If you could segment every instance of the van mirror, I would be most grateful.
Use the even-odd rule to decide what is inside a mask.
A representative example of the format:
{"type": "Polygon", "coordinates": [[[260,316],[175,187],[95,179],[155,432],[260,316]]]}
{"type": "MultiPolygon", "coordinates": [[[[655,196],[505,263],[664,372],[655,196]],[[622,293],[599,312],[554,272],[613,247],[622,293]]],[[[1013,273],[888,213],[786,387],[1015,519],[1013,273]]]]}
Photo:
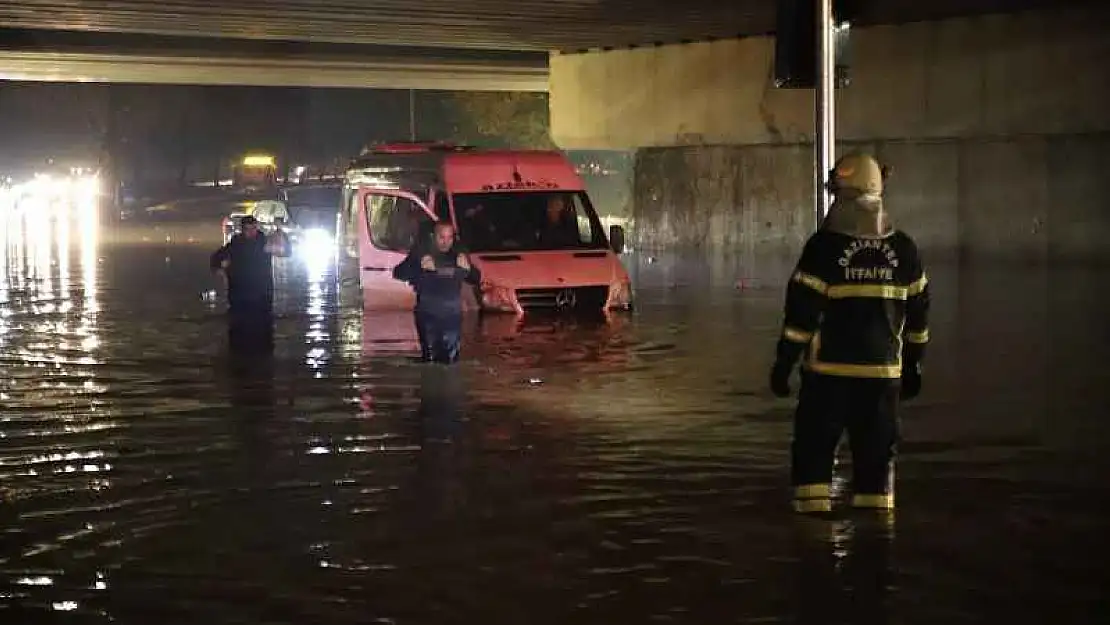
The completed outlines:
{"type": "Polygon", "coordinates": [[[618,225],[611,225],[609,235],[610,246],[615,253],[620,254],[624,251],[626,242],[625,237],[625,232],[622,226],[618,225]]]}

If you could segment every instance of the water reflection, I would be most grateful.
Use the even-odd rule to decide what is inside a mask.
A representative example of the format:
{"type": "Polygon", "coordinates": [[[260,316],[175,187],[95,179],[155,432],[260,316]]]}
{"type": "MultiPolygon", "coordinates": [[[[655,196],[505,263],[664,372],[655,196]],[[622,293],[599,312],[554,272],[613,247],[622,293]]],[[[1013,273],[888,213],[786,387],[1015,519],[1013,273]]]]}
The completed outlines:
{"type": "Polygon", "coordinates": [[[323,377],[330,354],[329,345],[333,343],[332,322],[336,316],[336,286],[334,265],[325,258],[309,257],[304,263],[305,278],[307,285],[307,301],[305,305],[308,326],[305,335],[305,342],[308,350],[305,356],[305,363],[314,373],[315,377],[323,377]]]}
{"type": "Polygon", "coordinates": [[[463,432],[463,404],[465,396],[465,384],[462,374],[457,369],[448,367],[426,367],[421,371],[419,391],[419,408],[416,418],[422,448],[427,449],[439,443],[460,443],[463,432]]]}
{"type": "Polygon", "coordinates": [[[804,625],[850,624],[855,625],[883,625],[900,621],[892,618],[891,609],[894,589],[894,571],[892,559],[894,534],[894,514],[884,512],[857,515],[840,519],[794,518],[794,545],[796,556],[795,622],[804,625]]]}
{"type": "Polygon", "coordinates": [[[51,563],[60,551],[83,550],[103,539],[108,527],[98,520],[99,502],[112,490],[117,468],[118,451],[101,434],[118,426],[100,398],[108,389],[95,371],[97,342],[96,295],[99,223],[94,192],[78,189],[71,195],[30,194],[21,198],[9,197],[2,208],[4,264],[0,277],[0,438],[0,491],[7,513],[23,512],[0,521],[9,529],[2,540],[1,563],[21,562],[7,604],[18,617],[42,610],[104,615],[103,596],[108,587],[106,571],[81,564],[58,571],[51,563]],[[79,272],[83,281],[76,289],[71,276],[79,272]]]}

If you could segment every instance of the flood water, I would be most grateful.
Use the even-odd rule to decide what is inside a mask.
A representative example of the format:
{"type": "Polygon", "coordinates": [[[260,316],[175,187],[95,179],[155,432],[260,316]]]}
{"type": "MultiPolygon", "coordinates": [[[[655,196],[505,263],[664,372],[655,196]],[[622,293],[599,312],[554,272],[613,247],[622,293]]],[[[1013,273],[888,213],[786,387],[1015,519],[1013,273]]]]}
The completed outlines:
{"type": "Polygon", "coordinates": [[[763,388],[779,322],[783,268],[753,270],[739,262],[629,256],[639,295],[637,312],[605,321],[470,322],[463,363],[453,368],[416,365],[408,314],[362,317],[352,291],[324,269],[291,264],[279,270],[277,341],[273,356],[234,361],[227,353],[221,303],[202,296],[216,285],[206,268],[219,226],[213,223],[132,231],[124,243],[89,222],[43,219],[26,227],[9,219],[0,285],[0,623],[384,623],[437,625],[441,623],[1104,623],[1106,566],[1100,555],[1110,501],[1108,331],[1095,271],[934,267],[934,333],[922,399],[906,406],[896,517],[841,514],[828,521],[792,515],[786,473],[792,402],[771,398],[763,388]]]}

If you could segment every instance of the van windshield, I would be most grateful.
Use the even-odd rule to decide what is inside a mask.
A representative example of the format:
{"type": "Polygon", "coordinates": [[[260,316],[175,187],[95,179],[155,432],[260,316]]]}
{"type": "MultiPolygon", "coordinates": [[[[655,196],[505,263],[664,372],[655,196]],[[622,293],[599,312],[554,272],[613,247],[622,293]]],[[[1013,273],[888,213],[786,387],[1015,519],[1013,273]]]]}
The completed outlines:
{"type": "Polygon", "coordinates": [[[334,232],[336,225],[336,220],[337,210],[333,209],[330,210],[326,209],[302,207],[291,207],[290,212],[293,223],[299,228],[307,230],[316,229],[322,229],[330,232],[334,232]]]}
{"type": "Polygon", "coordinates": [[[600,249],[607,248],[607,240],[602,226],[585,192],[549,191],[453,194],[453,201],[461,241],[469,251],[477,252],[600,249]]]}
{"type": "Polygon", "coordinates": [[[302,207],[316,210],[337,208],[342,202],[342,189],[338,186],[293,186],[285,190],[286,203],[291,207],[302,207]]]}

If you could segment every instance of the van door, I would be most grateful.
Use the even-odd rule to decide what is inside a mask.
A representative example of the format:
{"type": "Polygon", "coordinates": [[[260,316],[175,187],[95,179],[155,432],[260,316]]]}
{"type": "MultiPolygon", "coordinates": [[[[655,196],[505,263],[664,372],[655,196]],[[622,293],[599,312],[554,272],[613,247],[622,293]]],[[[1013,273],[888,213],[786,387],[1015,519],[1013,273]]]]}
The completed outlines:
{"type": "Polygon", "coordinates": [[[358,223],[361,213],[359,206],[360,197],[357,192],[350,192],[337,218],[337,238],[340,242],[345,258],[357,260],[359,255],[358,249],[359,235],[358,223]]]}
{"type": "Polygon", "coordinates": [[[421,234],[429,231],[435,219],[426,204],[413,193],[397,190],[359,189],[359,215],[358,221],[360,280],[365,309],[386,309],[411,308],[415,301],[415,295],[410,285],[392,278],[392,269],[401,262],[421,234]]]}

